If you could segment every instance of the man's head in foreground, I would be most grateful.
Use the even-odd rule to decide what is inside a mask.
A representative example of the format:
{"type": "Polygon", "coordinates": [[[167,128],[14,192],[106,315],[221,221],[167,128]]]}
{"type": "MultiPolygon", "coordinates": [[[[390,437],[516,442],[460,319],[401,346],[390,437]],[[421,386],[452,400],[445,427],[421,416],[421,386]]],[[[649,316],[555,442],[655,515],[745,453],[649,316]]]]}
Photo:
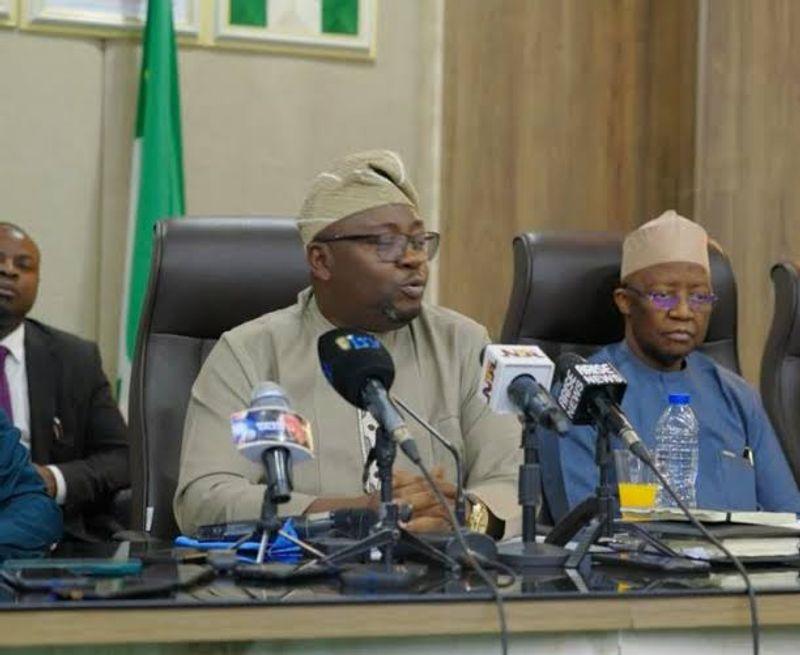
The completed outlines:
{"type": "Polygon", "coordinates": [[[685,357],[704,341],[715,298],[711,284],[707,233],[702,227],[670,210],[629,234],[623,244],[621,283],[614,293],[615,303],[625,319],[625,340],[632,351],[649,366],[663,371],[673,371],[681,369],[685,357]]]}
{"type": "Polygon", "coordinates": [[[4,337],[18,326],[32,308],[38,292],[40,253],[36,244],[26,232],[12,223],[0,222],[0,338],[4,337]]]}
{"type": "Polygon", "coordinates": [[[374,150],[347,156],[316,177],[300,212],[298,223],[307,254],[314,291],[320,310],[336,326],[383,332],[402,327],[418,316],[428,278],[428,263],[437,252],[439,235],[427,231],[418,213],[417,194],[398,155],[387,150],[374,150]]]}

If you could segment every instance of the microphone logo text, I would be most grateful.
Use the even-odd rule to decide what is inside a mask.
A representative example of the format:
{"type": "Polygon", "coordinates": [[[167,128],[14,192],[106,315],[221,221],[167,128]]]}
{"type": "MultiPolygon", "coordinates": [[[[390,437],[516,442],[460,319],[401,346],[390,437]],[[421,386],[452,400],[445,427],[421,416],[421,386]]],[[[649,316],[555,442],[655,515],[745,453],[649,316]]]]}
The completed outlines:
{"type": "Polygon", "coordinates": [[[372,349],[380,349],[381,345],[377,338],[368,334],[347,334],[337,337],[335,342],[341,351],[372,349]]]}

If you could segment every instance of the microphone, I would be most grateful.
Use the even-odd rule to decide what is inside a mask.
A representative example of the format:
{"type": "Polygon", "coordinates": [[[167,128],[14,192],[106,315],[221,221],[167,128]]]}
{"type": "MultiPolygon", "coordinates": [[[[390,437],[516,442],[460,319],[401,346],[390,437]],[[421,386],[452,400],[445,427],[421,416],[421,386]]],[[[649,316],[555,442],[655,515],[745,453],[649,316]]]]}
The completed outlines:
{"type": "Polygon", "coordinates": [[[558,396],[558,402],[574,425],[597,425],[618,436],[633,453],[646,462],[652,461],[652,456],[630,423],[619,405],[626,391],[627,381],[611,363],[590,363],[575,353],[564,353],[558,360],[558,376],[562,381],[558,396]]]}
{"type": "Polygon", "coordinates": [[[570,428],[567,416],[547,390],[551,386],[555,365],[537,345],[508,345],[492,344],[486,346],[481,353],[482,373],[481,391],[490,408],[500,414],[511,413],[520,414],[562,434],[570,428]]]}
{"type": "MultiPolygon", "coordinates": [[[[346,508],[325,512],[287,517],[291,521],[299,539],[313,539],[329,536],[342,536],[354,539],[361,539],[367,536],[370,530],[378,521],[378,514],[374,510],[363,508],[346,508]]],[[[258,522],[253,520],[201,525],[194,536],[199,541],[223,541],[236,542],[254,534],[258,528],[258,522]]]]}
{"type": "Polygon", "coordinates": [[[313,440],[310,427],[307,421],[291,410],[287,396],[281,387],[273,382],[260,382],[253,390],[249,407],[231,416],[233,442],[239,453],[251,461],[265,465],[269,498],[275,503],[289,502],[292,490],[292,461],[300,462],[312,459],[314,454],[313,440]]]}
{"type": "Polygon", "coordinates": [[[395,370],[391,356],[377,338],[370,334],[357,330],[338,328],[325,333],[318,339],[318,353],[324,375],[335,390],[351,404],[372,414],[385,431],[414,463],[419,464],[421,460],[415,443],[402,416],[389,397],[388,392],[394,380],[395,370]]]}
{"type": "Polygon", "coordinates": [[[300,539],[311,539],[323,537],[331,533],[352,539],[359,540],[368,536],[372,528],[378,521],[378,514],[372,509],[348,508],[302,516],[294,518],[294,527],[300,539]]]}
{"type": "Polygon", "coordinates": [[[399,397],[393,396],[392,400],[395,402],[446,449],[453,457],[456,469],[457,489],[455,503],[455,513],[459,525],[464,526],[466,519],[466,497],[464,485],[463,462],[458,449],[447,439],[399,397]]]}

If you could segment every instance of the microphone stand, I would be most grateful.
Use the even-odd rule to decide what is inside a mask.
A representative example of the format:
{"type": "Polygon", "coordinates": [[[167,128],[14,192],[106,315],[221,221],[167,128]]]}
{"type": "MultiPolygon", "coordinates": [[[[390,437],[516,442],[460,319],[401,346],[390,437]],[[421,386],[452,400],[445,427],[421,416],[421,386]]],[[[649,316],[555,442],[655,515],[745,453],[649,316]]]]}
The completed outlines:
{"type": "Polygon", "coordinates": [[[627,532],[645,541],[662,554],[673,557],[679,556],[659,539],[634,524],[628,524],[615,518],[617,511],[617,502],[612,481],[613,461],[613,451],[611,435],[606,426],[601,423],[597,431],[596,453],[595,460],[599,470],[599,479],[595,495],[587,498],[571,510],[553,529],[546,542],[560,545],[568,542],[576,535],[582,532],[578,543],[563,566],[567,569],[582,569],[592,544],[600,540],[612,540],[618,531],[627,532]]]}
{"type": "Polygon", "coordinates": [[[502,544],[498,547],[499,559],[513,568],[561,568],[570,554],[564,548],[546,543],[537,543],[535,539],[536,533],[536,513],[541,497],[541,474],[538,451],[538,421],[536,417],[526,412],[523,417],[523,425],[521,443],[524,454],[524,462],[519,468],[518,501],[522,509],[522,541],[502,544]]]}
{"type": "Polygon", "coordinates": [[[601,538],[610,539],[614,537],[615,527],[616,500],[611,479],[611,473],[613,465],[613,451],[610,436],[605,426],[601,425],[598,429],[596,447],[596,462],[599,469],[599,481],[596,490],[596,497],[595,514],[591,518],[580,541],[566,562],[564,567],[574,569],[579,568],[587,554],[591,545],[601,538]]]}
{"type": "Polygon", "coordinates": [[[266,473],[265,487],[260,518],[256,526],[256,531],[261,531],[261,537],[256,561],[257,565],[263,563],[269,539],[273,536],[278,534],[282,524],[278,516],[277,505],[286,502],[290,499],[292,490],[291,461],[291,456],[285,448],[276,448],[263,451],[262,460],[266,473]]]}
{"type": "MultiPolygon", "coordinates": [[[[393,466],[396,456],[396,443],[386,435],[382,427],[378,429],[375,446],[377,470],[380,483],[380,524],[383,529],[388,529],[393,532],[399,530],[400,508],[398,504],[393,502],[393,466]]],[[[387,569],[392,569],[394,562],[394,550],[396,543],[394,538],[382,545],[383,562],[387,569]]]]}
{"type": "Polygon", "coordinates": [[[278,518],[277,509],[277,505],[273,498],[272,489],[272,485],[267,481],[264,493],[260,518],[256,525],[256,533],[260,531],[261,535],[258,552],[255,563],[262,564],[266,553],[266,548],[270,538],[280,530],[281,524],[278,518]]]}
{"type": "Polygon", "coordinates": [[[456,496],[454,509],[459,525],[463,526],[466,521],[466,495],[464,489],[464,479],[463,466],[459,451],[450,441],[445,438],[407,404],[401,399],[396,396],[392,395],[391,399],[397,404],[444,447],[450,452],[453,457],[455,463],[457,484],[456,496]]]}
{"type": "MultiPolygon", "coordinates": [[[[463,463],[458,449],[406,403],[396,396],[392,396],[392,400],[398,405],[433,437],[440,444],[451,453],[455,463],[456,473],[456,497],[454,503],[454,510],[460,532],[471,550],[477,552],[488,560],[494,560],[497,555],[497,547],[494,540],[488,535],[466,529],[466,497],[464,481],[463,463]]],[[[443,551],[455,557],[463,554],[461,545],[456,537],[451,533],[441,533],[433,535],[426,535],[425,539],[435,544],[443,551]]]]}
{"type": "Polygon", "coordinates": [[[395,547],[404,546],[427,559],[454,572],[460,570],[460,564],[447,554],[440,551],[400,526],[401,508],[393,499],[393,466],[396,456],[396,443],[380,425],[376,435],[375,450],[375,459],[381,484],[379,520],[369,536],[328,556],[327,563],[334,564],[348,560],[369,552],[374,548],[379,549],[383,558],[381,564],[354,569],[342,573],[341,578],[346,585],[371,588],[405,588],[428,572],[426,566],[413,567],[397,566],[395,562],[395,547]]]}

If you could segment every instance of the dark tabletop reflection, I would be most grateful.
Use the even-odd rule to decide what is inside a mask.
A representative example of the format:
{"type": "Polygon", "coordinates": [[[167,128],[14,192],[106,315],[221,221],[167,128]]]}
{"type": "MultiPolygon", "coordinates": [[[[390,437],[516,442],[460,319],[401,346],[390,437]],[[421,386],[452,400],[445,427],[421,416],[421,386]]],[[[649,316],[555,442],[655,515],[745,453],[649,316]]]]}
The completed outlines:
{"type": "MultiPolygon", "coordinates": [[[[92,600],[66,600],[56,594],[44,592],[20,592],[4,584],[0,585],[0,607],[51,607],[53,603],[73,605],[77,603],[108,606],[231,605],[293,603],[412,602],[416,600],[443,600],[488,599],[493,592],[476,572],[466,571],[456,575],[429,567],[427,572],[405,589],[366,589],[347,586],[337,577],[316,576],[296,581],[275,581],[237,580],[232,574],[224,573],[201,583],[191,583],[197,579],[209,578],[213,570],[204,563],[204,554],[186,549],[174,549],[164,542],[136,543],[123,542],[111,544],[63,545],[51,554],[51,558],[141,558],[145,565],[140,575],[123,578],[99,578],[91,592],[109,597],[92,600]],[[115,598],[116,593],[132,593],[132,598],[115,598]]],[[[515,579],[500,571],[488,572],[507,599],[540,598],[578,598],[635,595],[651,596],[666,595],[740,593],[744,590],[743,579],[732,569],[724,568],[701,574],[681,575],[639,570],[629,567],[595,566],[582,571],[540,570],[517,575],[515,579]]],[[[754,568],[749,570],[756,592],[800,592],[800,579],[797,568],[754,568]]]]}

